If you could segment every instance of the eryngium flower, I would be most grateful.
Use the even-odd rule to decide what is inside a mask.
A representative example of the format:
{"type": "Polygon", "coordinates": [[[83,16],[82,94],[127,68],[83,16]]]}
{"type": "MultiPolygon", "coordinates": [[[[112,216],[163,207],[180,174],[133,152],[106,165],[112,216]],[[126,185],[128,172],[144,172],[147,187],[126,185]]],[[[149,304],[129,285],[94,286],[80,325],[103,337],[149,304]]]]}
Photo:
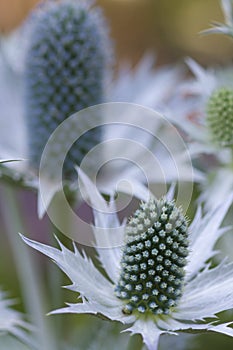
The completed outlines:
{"type": "Polygon", "coordinates": [[[118,321],[131,326],[127,330],[133,334],[140,333],[149,350],[157,350],[160,335],[165,333],[176,334],[180,331],[195,332],[209,331],[222,333],[233,337],[233,329],[228,327],[229,323],[223,323],[216,317],[219,312],[232,308],[233,302],[232,284],[233,280],[233,264],[224,262],[212,268],[209,263],[209,259],[215,255],[214,246],[216,242],[227,229],[219,228],[232,201],[231,196],[216,209],[203,216],[199,207],[189,229],[181,211],[175,207],[171,193],[167,194],[167,199],[152,200],[148,203],[143,203],[138,212],[139,216],[144,216],[137,225],[142,225],[130,234],[135,238],[140,235],[139,246],[135,245],[135,249],[141,249],[141,253],[127,254],[127,248],[129,243],[128,230],[132,228],[131,223],[121,225],[117,217],[113,203],[107,204],[100,195],[92,196],[96,189],[82,174],[82,179],[86,184],[86,189],[94,209],[95,220],[94,233],[99,259],[106,273],[107,278],[99,271],[85,254],[81,254],[74,243],[74,251],[69,250],[58,241],[61,249],[57,249],[31,240],[23,237],[24,241],[30,246],[50,257],[65,272],[72,282],[70,289],[81,294],[82,302],[68,304],[65,308],[54,311],[54,313],[87,313],[103,315],[109,319],[118,321]],[[122,287],[125,283],[125,290],[129,290],[128,298],[118,298],[118,288],[122,287]],[[129,260],[137,258],[137,255],[144,252],[148,252],[141,263],[129,260]],[[143,300],[143,305],[137,305],[138,300],[133,300],[133,287],[136,296],[143,300]],[[130,266],[126,284],[122,273],[130,266]],[[162,224],[164,231],[160,237],[158,223],[162,224]],[[153,237],[158,237],[157,248],[153,246],[153,237]],[[186,235],[188,235],[189,251],[186,264],[187,246],[186,235]],[[141,269],[141,272],[131,273],[133,269],[141,269]],[[154,299],[153,290],[159,290],[157,295],[154,299]],[[158,255],[153,255],[153,249],[158,250],[158,255]],[[145,292],[136,288],[141,285],[145,292]],[[169,294],[172,298],[163,298],[169,294]],[[160,255],[162,262],[157,262],[160,255]],[[150,276],[149,270],[155,271],[150,276]],[[180,253],[182,261],[178,262],[180,253]],[[139,275],[145,273],[146,278],[139,275]],[[168,303],[168,299],[172,299],[172,303],[168,303]],[[153,214],[150,220],[148,214],[153,214]],[[172,241],[175,232],[176,238],[172,241]],[[121,245],[116,247],[116,242],[121,245]],[[153,206],[156,208],[147,210],[153,206]]]}
{"type": "MultiPolygon", "coordinates": [[[[25,105],[28,128],[30,160],[37,170],[39,167],[41,156],[45,145],[53,131],[70,115],[87,107],[104,102],[104,83],[106,75],[106,67],[109,62],[108,57],[111,51],[108,47],[107,26],[99,10],[91,9],[89,5],[81,1],[64,0],[59,2],[49,2],[33,14],[31,20],[31,30],[26,59],[25,82],[25,105]]],[[[100,128],[86,133],[73,147],[69,153],[64,166],[64,174],[67,179],[76,174],[73,169],[75,164],[79,164],[86,153],[100,141],[101,133],[100,128]]],[[[65,140],[70,135],[64,135],[65,140]]],[[[81,130],[83,126],[79,125],[81,130]]]]}

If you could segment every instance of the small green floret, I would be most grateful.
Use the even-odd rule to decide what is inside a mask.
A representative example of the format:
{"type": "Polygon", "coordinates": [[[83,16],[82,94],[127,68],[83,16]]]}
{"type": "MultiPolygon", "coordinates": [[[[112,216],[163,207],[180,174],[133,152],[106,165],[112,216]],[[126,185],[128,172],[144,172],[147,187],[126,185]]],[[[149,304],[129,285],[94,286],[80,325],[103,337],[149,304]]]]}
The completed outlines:
{"type": "Polygon", "coordinates": [[[176,305],[182,294],[185,273],[184,268],[186,264],[186,258],[188,254],[188,236],[187,221],[180,209],[176,207],[173,201],[151,199],[146,203],[142,203],[129,221],[126,227],[126,240],[121,263],[121,271],[119,280],[115,290],[117,297],[126,301],[125,306],[122,311],[126,314],[130,314],[136,310],[141,313],[149,312],[156,315],[163,314],[168,314],[172,308],[176,305]]]}
{"type": "Polygon", "coordinates": [[[207,125],[210,131],[212,140],[216,145],[223,147],[229,147],[233,145],[233,90],[229,88],[221,88],[214,92],[210,98],[207,105],[207,125]]]}

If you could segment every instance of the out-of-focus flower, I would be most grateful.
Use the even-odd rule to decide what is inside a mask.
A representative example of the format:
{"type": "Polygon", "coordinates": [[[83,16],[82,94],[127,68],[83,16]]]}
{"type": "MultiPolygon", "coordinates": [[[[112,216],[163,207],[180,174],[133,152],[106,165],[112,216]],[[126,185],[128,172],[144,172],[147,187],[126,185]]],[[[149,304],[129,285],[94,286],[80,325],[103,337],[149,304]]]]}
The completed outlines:
{"type": "MultiPolygon", "coordinates": [[[[111,50],[107,33],[107,26],[100,12],[90,8],[89,2],[64,0],[59,3],[53,2],[45,3],[42,8],[33,13],[30,23],[30,34],[25,62],[25,115],[28,126],[29,158],[33,167],[38,171],[43,150],[49,138],[55,129],[69,116],[85,108],[104,102],[104,86],[111,50]]],[[[94,129],[81,137],[76,144],[72,146],[65,160],[63,171],[65,179],[72,179],[76,173],[73,164],[80,164],[86,153],[101,141],[101,129],[94,129]]]]}
{"type": "Polygon", "coordinates": [[[143,202],[135,213],[127,222],[119,223],[112,200],[109,205],[104,201],[100,194],[93,196],[96,191],[95,187],[84,174],[80,174],[90,200],[94,208],[95,224],[93,228],[99,259],[106,274],[107,278],[95,267],[90,259],[84,253],[80,253],[75,244],[72,252],[58,241],[60,249],[54,248],[23,237],[24,241],[30,246],[50,257],[66,274],[73,283],[68,288],[80,294],[81,299],[80,303],[68,304],[65,308],[54,311],[53,313],[89,313],[99,315],[103,315],[109,319],[118,321],[131,326],[125,330],[135,334],[141,334],[144,342],[149,350],[157,350],[160,335],[167,333],[212,331],[233,336],[233,332],[228,323],[223,323],[215,316],[220,312],[231,308],[233,300],[232,288],[233,264],[224,261],[212,269],[207,261],[216,254],[214,247],[217,239],[227,230],[219,227],[232,201],[232,196],[217,208],[203,216],[199,207],[192,223],[189,227],[181,208],[176,207],[171,190],[166,197],[159,200],[151,197],[148,202],[143,202]]]}
{"type": "MultiPolygon", "coordinates": [[[[59,112],[72,113],[81,108],[103,101],[122,101],[139,103],[162,111],[162,106],[166,104],[169,99],[181,76],[181,70],[176,67],[168,67],[153,69],[153,59],[148,56],[142,60],[135,71],[127,70],[122,70],[113,82],[104,88],[101,81],[104,74],[108,75],[107,69],[103,63],[102,50],[111,56],[111,48],[101,50],[101,55],[96,47],[98,59],[94,61],[87,48],[94,48],[96,39],[93,35],[94,24],[100,22],[98,11],[87,4],[64,0],[60,2],[52,2],[42,7],[25,28],[24,43],[21,48],[28,54],[20,54],[22,65],[11,58],[21,49],[14,47],[20,43],[15,39],[5,46],[7,60],[1,62],[4,78],[1,84],[9,99],[2,103],[2,111],[7,102],[7,113],[10,121],[13,113],[16,122],[7,123],[8,118],[4,118],[4,135],[11,135],[2,149],[2,157],[13,156],[28,158],[28,153],[36,155],[38,165],[41,152],[46,141],[53,130],[61,123],[63,115],[59,112]],[[22,89],[13,88],[18,98],[16,104],[10,103],[11,89],[14,84],[14,75],[20,82],[20,88],[25,82],[26,71],[27,100],[22,98],[22,89]],[[70,15],[75,24],[76,18],[83,31],[77,32],[77,40],[73,38],[77,31],[68,19],[70,15]],[[47,8],[56,14],[59,8],[68,10],[53,19],[50,12],[46,12],[47,8]],[[28,41],[31,26],[37,31],[32,44],[28,41]],[[12,83],[7,90],[8,75],[12,74],[12,83]],[[67,33],[63,36],[63,30],[58,25],[67,25],[67,33]],[[25,127],[26,123],[30,124],[30,131],[25,135],[25,127]],[[90,24],[86,12],[90,13],[90,20],[95,22],[90,24]],[[48,38],[46,32],[45,27],[50,28],[48,38]],[[80,82],[81,76],[84,80],[82,88],[80,82]],[[65,59],[71,55],[71,59],[65,63],[65,59]],[[37,26],[42,26],[41,30],[36,30],[37,26]],[[88,37],[90,41],[90,46],[86,43],[88,37]],[[55,55],[59,50],[59,60],[55,55]],[[88,59],[91,65],[87,70],[88,59]],[[41,22],[46,19],[46,25],[41,22]],[[97,98],[102,90],[102,96],[97,98]],[[14,137],[15,131],[19,137],[14,137]],[[80,18],[86,19],[83,23],[80,18]],[[83,35],[86,29],[88,34],[83,35]],[[58,38],[62,31],[61,39],[58,38]],[[84,93],[87,88],[88,94],[84,93]],[[20,132],[21,126],[24,131],[20,132]],[[98,90],[98,94],[93,92],[98,90]],[[27,114],[27,123],[25,118],[27,114]]],[[[108,128],[106,132],[97,133],[97,137],[91,137],[91,141],[86,139],[89,133],[81,138],[86,140],[81,147],[72,146],[70,155],[67,173],[72,174],[72,167],[79,163],[82,152],[87,152],[92,146],[110,139],[111,134],[121,138],[139,140],[144,146],[158,157],[161,166],[167,174],[166,181],[177,181],[177,176],[174,167],[155,143],[151,144],[151,137],[129,127],[124,128],[114,125],[114,129],[108,128]]],[[[38,188],[38,179],[32,166],[26,162],[21,162],[20,166],[3,167],[1,173],[6,179],[28,187],[38,188]]],[[[108,174],[104,178],[101,188],[107,189],[106,181],[107,177],[112,184],[118,174],[116,182],[123,173],[125,178],[138,179],[138,174],[124,165],[117,169],[108,167],[108,174]]],[[[180,166],[175,163],[176,168],[183,169],[180,173],[182,179],[186,181],[193,181],[192,174],[186,171],[186,164],[178,150],[173,156],[179,160],[180,166]]],[[[39,204],[40,217],[45,211],[58,188],[50,182],[44,205],[39,204]]],[[[157,171],[153,171],[149,180],[153,183],[158,183],[161,179],[157,171]]],[[[126,113],[125,123],[134,124],[133,116],[126,113]]],[[[63,144],[57,144],[56,151],[52,161],[56,162],[56,158],[63,144]]],[[[156,133],[159,124],[154,120],[151,130],[156,133]]],[[[88,121],[83,125],[78,125],[78,132],[88,126],[88,121]]],[[[130,153],[121,147],[121,154],[122,158],[130,153]]],[[[145,156],[140,154],[141,159],[145,158],[145,168],[149,166],[145,156]]],[[[136,149],[131,157],[133,162],[137,157],[136,149]]],[[[103,24],[95,33],[105,31],[103,24]]],[[[61,142],[66,142],[69,137],[66,133],[61,142]]],[[[107,124],[103,116],[102,124],[107,124]]],[[[114,153],[120,155],[119,148],[114,153]]],[[[77,130],[69,130],[74,134],[77,130]]],[[[106,34],[101,37],[106,38],[106,34]]]]}
{"type": "Polygon", "coordinates": [[[193,159],[197,158],[201,154],[205,154],[212,157],[212,163],[205,162],[204,167],[208,175],[206,179],[202,184],[203,191],[201,196],[201,200],[205,201],[208,208],[212,208],[223,200],[229,192],[233,192],[232,153],[233,138],[232,129],[233,121],[232,117],[233,105],[233,82],[232,84],[233,71],[231,68],[213,69],[205,69],[190,58],[187,62],[194,76],[185,82],[181,87],[177,97],[170,106],[167,114],[170,120],[177,125],[180,129],[184,131],[187,137],[187,142],[190,153],[193,159]]]}
{"type": "Polygon", "coordinates": [[[194,76],[181,84],[177,95],[174,99],[170,109],[170,113],[167,111],[169,118],[186,132],[192,142],[190,149],[192,154],[201,152],[208,153],[214,153],[221,158],[222,153],[227,153],[225,149],[228,145],[224,143],[227,129],[226,125],[231,122],[231,110],[232,98],[230,95],[233,88],[232,78],[233,76],[233,70],[229,68],[217,69],[205,69],[192,59],[188,59],[187,63],[194,76]],[[223,110],[226,118],[218,120],[223,110]],[[216,134],[223,135],[216,143],[216,134]],[[215,121],[215,126],[211,125],[211,119],[215,121]],[[214,110],[215,117],[212,115],[214,110]]]}
{"type": "MultiPolygon", "coordinates": [[[[92,9],[89,1],[76,2],[71,0],[64,0],[58,3],[54,1],[43,3],[41,7],[33,11],[26,24],[7,45],[7,40],[3,41],[3,47],[0,65],[3,78],[1,82],[3,105],[1,120],[3,135],[1,151],[3,157],[14,153],[30,160],[29,165],[21,165],[17,174],[7,169],[1,173],[6,178],[16,180],[21,184],[37,187],[37,177],[40,160],[44,147],[49,137],[59,124],[72,114],[86,107],[103,102],[104,98],[104,86],[111,54],[111,49],[108,37],[108,28],[102,15],[100,9],[92,9]],[[21,65],[12,59],[14,53],[20,59],[21,65]],[[21,51],[25,54],[20,54],[20,33],[23,38],[21,51]]],[[[79,145],[71,148],[64,167],[65,178],[70,178],[72,172],[75,173],[73,163],[79,164],[82,158],[94,145],[100,141],[101,133],[97,131],[91,131],[81,138],[79,145]]]]}

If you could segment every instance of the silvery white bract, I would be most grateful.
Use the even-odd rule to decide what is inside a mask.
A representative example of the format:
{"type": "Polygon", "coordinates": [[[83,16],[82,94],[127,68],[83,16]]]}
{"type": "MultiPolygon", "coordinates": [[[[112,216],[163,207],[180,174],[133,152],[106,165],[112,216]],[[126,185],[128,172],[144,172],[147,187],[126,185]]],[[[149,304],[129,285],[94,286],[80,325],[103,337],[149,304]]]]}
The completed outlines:
{"type": "MultiPolygon", "coordinates": [[[[100,319],[93,319],[92,321],[95,326],[92,330],[92,324],[89,318],[85,325],[75,329],[75,338],[73,342],[75,345],[67,347],[67,343],[62,344],[62,349],[71,350],[81,350],[85,349],[92,350],[106,350],[113,349],[111,350],[128,349],[133,348],[133,343],[135,347],[140,345],[136,339],[131,339],[126,332],[121,332],[122,328],[121,324],[117,323],[104,322],[100,319]]],[[[166,350],[171,348],[175,350],[190,350],[195,349],[196,341],[197,336],[188,334],[184,334],[178,337],[169,335],[163,336],[160,342],[159,350],[166,350]]],[[[146,346],[143,346],[142,350],[146,350],[146,346]]]]}
{"type": "Polygon", "coordinates": [[[231,37],[233,36],[233,4],[232,0],[222,0],[221,3],[222,10],[224,15],[225,23],[213,22],[212,25],[214,27],[203,31],[202,33],[205,34],[223,34],[227,35],[231,37]]]}
{"type": "Polygon", "coordinates": [[[155,57],[151,54],[146,54],[139,62],[133,70],[128,63],[122,63],[116,77],[110,86],[110,91],[108,97],[108,101],[125,102],[130,102],[139,104],[148,107],[153,108],[159,111],[163,112],[164,105],[168,102],[172,95],[174,90],[181,79],[183,74],[182,70],[177,66],[168,65],[168,66],[154,68],[155,64],[155,57]]]}
{"type": "Polygon", "coordinates": [[[0,90],[1,116],[0,120],[1,134],[1,157],[14,157],[19,156],[23,158],[25,157],[25,148],[26,128],[23,116],[22,71],[24,67],[20,64],[23,60],[22,46],[24,47],[24,42],[22,39],[24,32],[24,28],[19,28],[18,30],[6,36],[1,36],[0,39],[1,44],[0,61],[0,90]]]}
{"type": "Polygon", "coordinates": [[[29,328],[29,326],[25,321],[24,322],[21,314],[10,307],[14,304],[15,304],[15,301],[7,297],[6,293],[0,290],[0,344],[1,342],[1,337],[5,335],[6,334],[10,334],[14,336],[24,343],[32,346],[32,342],[29,335],[26,330],[30,329],[29,328]]]}
{"type": "MultiPolygon", "coordinates": [[[[1,59],[0,64],[1,85],[0,87],[3,91],[2,98],[2,109],[0,121],[3,126],[1,129],[4,134],[0,137],[2,157],[15,157],[28,158],[28,154],[29,136],[26,132],[26,124],[24,112],[25,107],[22,95],[22,88],[24,76],[25,53],[28,49],[27,37],[29,36],[30,24],[23,30],[19,29],[19,33],[14,34],[16,39],[6,42],[3,53],[7,59],[1,59]],[[18,57],[17,64],[13,58],[15,54],[18,57]],[[12,104],[12,90],[15,95],[12,104]],[[21,41],[21,36],[25,37],[25,40],[21,41]]],[[[118,101],[123,99],[125,101],[143,104],[161,110],[161,106],[166,104],[179,81],[181,74],[180,69],[173,67],[167,67],[156,69],[153,68],[153,59],[148,56],[142,59],[135,71],[120,70],[119,76],[113,81],[112,86],[105,89],[110,92],[106,98],[107,101],[118,101]]],[[[21,186],[32,187],[38,189],[38,178],[32,170],[29,163],[25,161],[19,164],[3,167],[1,174],[9,180],[17,182],[21,186]]],[[[177,177],[174,173],[174,166],[155,145],[151,145],[149,140],[145,139],[141,142],[154,153],[161,163],[162,168],[167,172],[166,181],[176,181],[177,177]]],[[[58,185],[48,181],[46,196],[42,201],[40,196],[38,196],[38,212],[40,217],[42,217],[49,205],[55,193],[61,189],[58,185]]],[[[117,174],[125,174],[126,178],[135,179],[138,174],[134,174],[134,170],[131,168],[125,171],[125,165],[116,170],[114,166],[108,177],[111,181],[111,186],[117,174]],[[114,174],[114,178],[110,175],[114,174]]],[[[188,181],[192,181],[193,179],[178,151],[176,155],[179,165],[181,180],[188,181]]],[[[137,140],[137,133],[132,134],[132,130],[126,128],[123,136],[127,139],[132,137],[137,140]]],[[[152,183],[157,183],[162,179],[158,178],[158,172],[152,171],[150,181],[152,183]]],[[[135,150],[130,158],[135,159],[137,155],[135,150]]],[[[114,135],[121,133],[122,127],[118,131],[114,130],[114,135]]],[[[106,189],[106,176],[100,184],[103,183],[106,189]]],[[[111,136],[111,130],[110,135],[105,135],[103,141],[111,136]]],[[[119,155],[121,150],[116,149],[116,153],[119,155]]],[[[145,161],[145,165],[148,169],[149,163],[145,161]]],[[[200,179],[199,174],[196,179],[200,179]]]]}
{"type": "MultiPolygon", "coordinates": [[[[174,207],[173,194],[172,190],[167,194],[167,198],[151,204],[143,203],[131,221],[135,228],[129,228],[124,221],[120,223],[116,214],[113,202],[106,203],[86,176],[80,171],[81,177],[92,205],[95,209],[94,214],[95,223],[93,230],[97,246],[96,251],[107,276],[106,278],[94,265],[84,252],[80,253],[75,244],[72,252],[59,242],[60,250],[26,238],[22,237],[27,244],[51,258],[62,269],[73,283],[68,288],[75,292],[80,293],[80,302],[68,305],[64,308],[52,312],[55,313],[87,313],[104,316],[111,320],[117,320],[130,327],[125,330],[134,334],[141,334],[144,342],[149,350],[154,350],[158,348],[159,339],[162,334],[176,334],[180,332],[200,332],[211,331],[233,336],[233,330],[229,327],[229,323],[223,323],[218,319],[217,314],[232,307],[233,303],[232,285],[233,281],[233,264],[225,261],[213,268],[207,261],[216,254],[214,246],[219,237],[225,232],[227,228],[220,228],[221,223],[232,201],[229,197],[219,207],[203,216],[200,207],[197,211],[195,217],[188,230],[188,241],[182,233],[187,232],[184,216],[180,213],[180,209],[174,207]],[[169,208],[173,207],[173,213],[166,212],[166,207],[161,207],[160,225],[157,221],[154,226],[139,235],[135,234],[135,240],[144,235],[149,235],[154,232],[155,228],[162,224],[167,233],[171,235],[171,226],[176,225],[177,229],[172,231],[180,243],[183,239],[184,247],[178,248],[179,244],[174,242],[170,237],[166,244],[160,242],[158,248],[160,252],[156,259],[158,260],[160,255],[172,256],[179,264],[183,264],[184,260],[181,256],[185,256],[186,246],[189,241],[189,255],[186,261],[185,274],[176,266],[171,265],[166,258],[162,266],[170,266],[171,271],[180,276],[183,286],[182,293],[176,293],[177,302],[171,304],[165,297],[157,299],[161,305],[174,305],[168,309],[162,310],[148,300],[154,297],[148,293],[156,294],[156,287],[150,286],[150,292],[142,295],[145,303],[132,311],[124,299],[127,293],[120,293],[120,297],[117,296],[119,284],[130,291],[134,278],[121,273],[123,268],[127,268],[126,257],[132,249],[142,249],[138,246],[130,246],[134,235],[128,242],[128,249],[125,244],[127,232],[132,232],[140,230],[139,226],[148,225],[148,208],[155,208],[155,203],[164,203],[169,208]],[[124,278],[129,280],[129,287],[121,282],[124,278]],[[171,215],[169,221],[174,224],[166,224],[167,216],[171,215]],[[178,254],[172,254],[171,249],[175,249],[178,254]],[[142,208],[147,208],[145,214],[142,208]],[[138,220],[142,223],[137,226],[138,220]],[[143,225],[143,216],[145,220],[143,225]]],[[[151,249],[152,240],[144,242],[146,249],[143,254],[157,254],[156,249],[151,249]]],[[[153,275],[160,270],[160,276],[167,276],[168,271],[164,274],[160,264],[149,270],[149,274],[153,275]]],[[[174,289],[170,285],[169,294],[174,293],[177,284],[171,275],[166,281],[174,281],[174,289]]],[[[144,277],[144,272],[136,283],[136,290],[140,290],[144,277]]],[[[164,240],[165,231],[161,230],[153,240],[164,240]]],[[[141,254],[136,254],[127,259],[140,259],[141,254]]],[[[151,218],[156,217],[156,212],[150,212],[151,218]]],[[[146,263],[153,266],[151,257],[146,263]]],[[[159,288],[166,288],[164,281],[159,288]]],[[[155,286],[159,278],[157,273],[155,286]]],[[[129,272],[133,269],[131,265],[129,272]]]]}

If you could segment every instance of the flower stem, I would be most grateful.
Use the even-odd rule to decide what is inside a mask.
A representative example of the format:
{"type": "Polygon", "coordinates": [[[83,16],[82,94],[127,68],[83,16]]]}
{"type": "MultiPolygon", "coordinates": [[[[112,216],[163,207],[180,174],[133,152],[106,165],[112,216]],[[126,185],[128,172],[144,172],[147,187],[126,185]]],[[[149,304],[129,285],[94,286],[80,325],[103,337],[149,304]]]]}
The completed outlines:
{"type": "Polygon", "coordinates": [[[135,335],[131,337],[130,338],[128,345],[127,350],[143,350],[144,348],[143,344],[142,339],[139,335],[135,335]]]}
{"type": "Polygon", "coordinates": [[[55,341],[51,336],[51,326],[46,316],[45,316],[43,292],[41,287],[42,285],[39,268],[36,265],[28,249],[21,240],[17,232],[25,232],[25,223],[21,214],[20,205],[19,201],[17,197],[17,192],[8,185],[4,185],[2,189],[1,204],[1,208],[4,218],[9,241],[12,251],[23,297],[26,310],[32,323],[36,328],[36,342],[39,349],[45,349],[56,350],[57,348],[55,341]]]}

